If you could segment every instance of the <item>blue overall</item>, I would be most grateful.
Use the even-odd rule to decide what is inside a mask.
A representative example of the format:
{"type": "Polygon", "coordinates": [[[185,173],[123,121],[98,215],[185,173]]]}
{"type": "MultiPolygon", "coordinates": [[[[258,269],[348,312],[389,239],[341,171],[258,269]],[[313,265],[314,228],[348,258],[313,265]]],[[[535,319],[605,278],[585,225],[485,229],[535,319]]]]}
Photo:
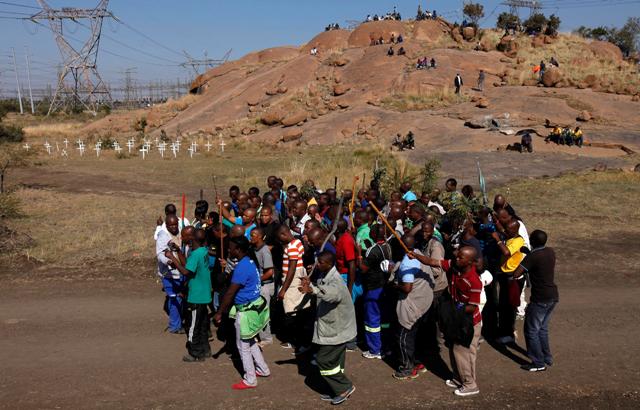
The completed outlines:
{"type": "Polygon", "coordinates": [[[382,328],[382,313],[383,291],[383,287],[365,291],[364,296],[364,313],[365,339],[370,353],[375,354],[381,354],[382,342],[381,334],[382,328]]]}
{"type": "Polygon", "coordinates": [[[184,285],[184,279],[173,279],[170,277],[163,277],[162,279],[163,289],[166,294],[166,311],[169,317],[168,328],[170,332],[176,332],[182,329],[182,298],[180,295],[184,285]]]}

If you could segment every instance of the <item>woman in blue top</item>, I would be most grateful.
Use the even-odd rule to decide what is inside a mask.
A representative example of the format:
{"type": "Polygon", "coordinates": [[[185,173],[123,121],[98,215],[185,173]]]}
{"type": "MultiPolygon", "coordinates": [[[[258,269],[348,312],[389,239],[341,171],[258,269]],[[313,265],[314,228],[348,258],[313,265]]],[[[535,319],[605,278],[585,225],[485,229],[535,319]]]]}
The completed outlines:
{"type": "Polygon", "coordinates": [[[261,284],[258,269],[254,261],[248,257],[250,242],[243,236],[230,239],[229,250],[230,257],[238,260],[231,277],[231,283],[223,298],[220,308],[214,317],[214,322],[219,325],[222,319],[222,315],[227,313],[234,304],[237,310],[235,319],[237,348],[240,354],[245,374],[242,381],[233,385],[233,389],[240,390],[249,389],[257,387],[257,377],[266,377],[270,376],[270,371],[264,359],[261,351],[254,337],[247,339],[241,338],[241,329],[242,315],[249,313],[242,312],[243,308],[255,304],[260,298],[260,288],[261,284]]]}

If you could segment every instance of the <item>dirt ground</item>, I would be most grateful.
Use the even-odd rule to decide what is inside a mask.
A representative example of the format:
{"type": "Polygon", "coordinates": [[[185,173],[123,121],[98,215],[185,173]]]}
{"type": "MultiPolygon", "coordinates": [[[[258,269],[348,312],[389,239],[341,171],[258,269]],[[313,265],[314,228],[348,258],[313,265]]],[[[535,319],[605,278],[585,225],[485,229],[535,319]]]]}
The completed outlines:
{"type": "MultiPolygon", "coordinates": [[[[29,210],[52,209],[17,222],[20,230],[50,236],[35,238],[46,242],[54,235],[64,233],[56,242],[71,250],[67,221],[53,218],[59,207],[77,206],[63,212],[78,212],[85,230],[101,215],[119,229],[96,231],[95,236],[108,235],[107,242],[87,242],[87,248],[96,254],[128,231],[137,232],[131,239],[145,238],[130,248],[103,249],[104,257],[93,262],[61,254],[74,265],[22,264],[0,267],[0,363],[0,408],[40,409],[57,408],[324,408],[313,388],[314,370],[305,362],[297,363],[290,351],[273,344],[264,350],[273,376],[261,381],[257,390],[234,392],[229,387],[241,377],[226,355],[197,364],[183,364],[185,336],[165,333],[166,318],[162,309],[164,295],[153,273],[149,238],[156,216],[168,198],[176,197],[169,182],[181,178],[180,165],[173,162],[149,162],[150,168],[138,175],[135,160],[116,163],[112,160],[95,162],[92,168],[76,162],[63,166],[53,164],[12,174],[12,182],[27,185],[29,210]],[[88,191],[78,184],[79,175],[94,182],[88,191]],[[118,208],[125,213],[111,222],[108,208],[118,208]],[[55,224],[55,231],[38,230],[39,225],[55,224]],[[109,252],[123,257],[116,261],[109,252]]],[[[634,256],[640,253],[640,215],[637,206],[639,180],[634,173],[594,173],[584,176],[525,180],[511,185],[510,199],[531,228],[547,229],[559,256],[557,277],[561,300],[551,322],[551,340],[555,364],[546,373],[528,374],[518,367],[523,361],[524,338],[518,339],[519,350],[499,351],[487,344],[482,344],[478,360],[479,397],[457,399],[437,374],[431,371],[408,383],[393,380],[391,367],[382,361],[366,361],[357,353],[348,353],[347,372],[358,389],[346,405],[351,408],[534,408],[640,408],[640,362],[637,339],[640,335],[637,295],[640,288],[634,256]]],[[[538,162],[557,173],[578,165],[590,167],[574,157],[560,165],[542,154],[524,156],[532,162],[516,161],[517,153],[490,153],[486,161],[520,169],[513,177],[536,175],[538,162]]],[[[474,178],[474,158],[461,155],[442,158],[445,172],[458,159],[457,168],[474,178]]],[[[508,180],[508,168],[486,169],[485,174],[495,183],[508,180]]],[[[196,161],[190,169],[202,179],[212,170],[204,161],[196,161]]],[[[196,195],[197,185],[187,185],[189,195],[196,195]]],[[[212,347],[216,352],[222,344],[215,340],[212,347]]],[[[518,333],[522,335],[522,321],[517,321],[518,333]]]]}
{"type": "MultiPolygon", "coordinates": [[[[4,284],[0,310],[0,357],[3,369],[0,379],[0,408],[252,408],[317,408],[326,405],[319,401],[317,393],[305,384],[305,375],[313,372],[307,364],[298,365],[289,351],[275,345],[266,347],[265,355],[272,371],[272,377],[260,381],[259,389],[235,393],[229,386],[240,378],[232,363],[225,355],[196,364],[182,364],[185,336],[164,333],[165,318],[161,308],[163,297],[159,284],[150,278],[146,280],[59,281],[55,279],[39,282],[4,284]]],[[[504,355],[486,343],[481,345],[478,361],[479,396],[463,399],[455,398],[439,377],[429,372],[412,381],[400,382],[391,377],[392,369],[382,361],[366,361],[357,353],[348,353],[347,372],[358,389],[346,406],[352,408],[412,408],[425,407],[448,408],[477,408],[487,406],[498,408],[637,408],[640,403],[637,345],[639,312],[636,308],[638,287],[600,287],[578,288],[561,281],[561,301],[551,323],[551,338],[555,364],[546,373],[530,374],[518,369],[524,358],[516,349],[504,355]]],[[[222,343],[215,341],[212,347],[217,352],[222,343]]],[[[522,322],[518,320],[518,333],[522,331],[522,322]]],[[[517,343],[524,348],[521,337],[517,343]]]]}

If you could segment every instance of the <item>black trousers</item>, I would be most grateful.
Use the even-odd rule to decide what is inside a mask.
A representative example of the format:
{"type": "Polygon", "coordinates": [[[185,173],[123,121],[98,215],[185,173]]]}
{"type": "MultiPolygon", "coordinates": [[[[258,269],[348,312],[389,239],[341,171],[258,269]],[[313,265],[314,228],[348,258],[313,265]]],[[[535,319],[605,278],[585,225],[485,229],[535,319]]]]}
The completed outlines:
{"type": "Polygon", "coordinates": [[[344,373],[345,365],[346,343],[338,345],[318,345],[318,349],[316,359],[321,376],[327,383],[334,397],[343,393],[352,388],[352,382],[348,379],[344,373]]]}
{"type": "Polygon", "coordinates": [[[189,303],[187,307],[187,313],[185,318],[187,323],[186,329],[187,333],[187,339],[186,346],[188,353],[192,356],[197,358],[206,357],[211,355],[211,348],[208,339],[210,324],[208,313],[208,304],[193,304],[189,303]]]}
{"type": "MultiPolygon", "coordinates": [[[[517,308],[513,307],[510,302],[509,295],[509,276],[505,274],[498,275],[499,291],[498,314],[498,337],[514,336],[515,324],[517,308]]],[[[522,279],[517,281],[519,286],[520,291],[522,291],[524,284],[524,279],[522,279]]]]}
{"type": "Polygon", "coordinates": [[[291,343],[294,347],[309,346],[311,343],[313,335],[314,311],[311,307],[297,311],[291,315],[291,313],[285,314],[284,323],[284,341],[291,343]]]}
{"type": "Polygon", "coordinates": [[[398,358],[399,362],[399,366],[398,370],[401,372],[411,372],[415,365],[416,340],[419,328],[424,316],[420,319],[409,330],[400,325],[398,325],[397,339],[399,354],[398,358]]]}

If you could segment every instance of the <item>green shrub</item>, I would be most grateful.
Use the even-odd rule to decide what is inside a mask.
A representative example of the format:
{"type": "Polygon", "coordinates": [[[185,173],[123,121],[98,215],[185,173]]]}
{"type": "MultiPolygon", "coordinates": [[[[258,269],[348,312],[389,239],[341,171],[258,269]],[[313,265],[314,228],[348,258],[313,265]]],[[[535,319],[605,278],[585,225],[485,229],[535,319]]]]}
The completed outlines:
{"type": "Polygon", "coordinates": [[[0,143],[15,142],[21,142],[24,138],[24,134],[22,128],[6,125],[0,124],[0,143]]]}

